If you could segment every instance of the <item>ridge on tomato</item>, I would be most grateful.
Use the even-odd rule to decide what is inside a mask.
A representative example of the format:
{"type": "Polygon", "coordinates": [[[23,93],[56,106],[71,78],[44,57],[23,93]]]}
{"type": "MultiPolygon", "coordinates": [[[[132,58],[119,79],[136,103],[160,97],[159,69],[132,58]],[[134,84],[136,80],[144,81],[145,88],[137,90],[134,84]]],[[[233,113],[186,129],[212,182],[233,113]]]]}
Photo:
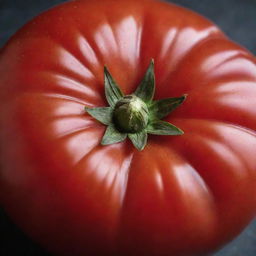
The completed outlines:
{"type": "MultiPolygon", "coordinates": [[[[12,218],[24,231],[49,251],[58,255],[77,256],[93,255],[130,256],[197,256],[213,252],[238,235],[255,216],[256,208],[256,163],[255,159],[256,137],[256,61],[252,54],[227,38],[214,24],[197,14],[181,7],[153,0],[100,0],[75,0],[56,7],[34,19],[13,36],[0,53],[0,149],[1,153],[0,188],[1,203],[12,218]],[[139,119],[141,126],[127,126],[123,114],[130,111],[131,98],[123,96],[133,94],[141,82],[152,58],[154,61],[154,74],[145,84],[154,83],[154,103],[166,98],[178,99],[179,107],[169,114],[165,112],[163,123],[168,123],[185,133],[180,136],[161,136],[149,134],[144,148],[145,138],[135,141],[134,137],[141,128],[148,129],[148,119],[139,119]],[[132,139],[109,145],[100,145],[107,126],[94,119],[93,109],[109,106],[105,96],[104,67],[106,76],[110,79],[114,78],[123,95],[113,105],[118,121],[122,122],[118,133],[131,135],[132,139]]],[[[150,105],[138,102],[143,111],[156,114],[157,110],[150,105]]],[[[115,91],[117,87],[109,86],[115,91]]]]}

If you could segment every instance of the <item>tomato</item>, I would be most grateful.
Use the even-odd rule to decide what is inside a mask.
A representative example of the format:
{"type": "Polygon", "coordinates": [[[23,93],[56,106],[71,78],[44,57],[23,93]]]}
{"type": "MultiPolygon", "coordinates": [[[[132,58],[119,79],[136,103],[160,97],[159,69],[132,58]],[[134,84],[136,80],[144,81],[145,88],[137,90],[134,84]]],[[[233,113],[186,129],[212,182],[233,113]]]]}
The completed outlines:
{"type": "Polygon", "coordinates": [[[256,60],[248,51],[231,41],[211,22],[191,11],[171,4],[150,0],[103,0],[99,1],[79,0],[63,4],[41,15],[22,28],[6,45],[0,55],[1,159],[0,183],[1,202],[12,219],[28,234],[50,252],[60,255],[83,256],[87,255],[166,256],[182,256],[203,255],[219,248],[239,234],[254,217],[256,210],[256,163],[255,159],[256,137],[256,60]],[[188,95],[186,101],[164,120],[184,130],[183,136],[165,136],[149,135],[147,146],[140,152],[128,140],[107,146],[99,145],[106,127],[85,112],[84,107],[108,106],[104,93],[103,68],[105,64],[125,94],[131,94],[140,82],[151,59],[154,59],[156,84],[155,99],[188,95]]]}

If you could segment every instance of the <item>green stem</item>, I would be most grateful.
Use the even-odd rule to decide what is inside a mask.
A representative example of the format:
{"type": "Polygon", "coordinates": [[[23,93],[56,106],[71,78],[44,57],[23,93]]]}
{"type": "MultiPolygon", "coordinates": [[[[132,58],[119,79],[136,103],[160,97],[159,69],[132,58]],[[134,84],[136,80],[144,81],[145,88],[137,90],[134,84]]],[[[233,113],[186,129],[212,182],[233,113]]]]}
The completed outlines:
{"type": "Polygon", "coordinates": [[[141,83],[133,94],[125,96],[115,81],[106,67],[104,68],[105,82],[105,92],[106,98],[110,106],[108,107],[85,108],[87,113],[102,123],[108,126],[102,140],[102,145],[107,145],[124,141],[128,137],[136,148],[139,150],[143,150],[147,143],[148,134],[161,135],[182,135],[184,132],[177,127],[167,122],[159,120],[167,116],[185,101],[187,94],[180,97],[163,99],[155,101],[153,100],[155,89],[155,84],[154,63],[152,59],[141,83]]]}
{"type": "Polygon", "coordinates": [[[137,96],[133,95],[124,96],[121,100],[116,103],[113,113],[113,121],[115,125],[120,132],[129,133],[136,133],[141,131],[146,128],[149,120],[149,113],[147,105],[139,98],[137,96]]]}

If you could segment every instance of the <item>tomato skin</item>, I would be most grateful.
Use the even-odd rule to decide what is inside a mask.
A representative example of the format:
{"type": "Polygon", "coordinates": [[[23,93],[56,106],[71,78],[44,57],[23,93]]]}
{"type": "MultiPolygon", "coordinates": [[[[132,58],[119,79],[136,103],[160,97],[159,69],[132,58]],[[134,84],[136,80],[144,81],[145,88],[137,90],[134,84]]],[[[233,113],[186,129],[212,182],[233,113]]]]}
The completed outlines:
{"type": "Polygon", "coordinates": [[[92,1],[84,0],[70,2],[55,8],[36,18],[16,34],[5,47],[0,56],[1,152],[1,169],[0,173],[1,201],[7,212],[19,226],[44,247],[58,255],[68,255],[181,256],[200,255],[216,250],[236,236],[256,215],[256,165],[254,153],[256,146],[256,61],[251,54],[225,37],[211,22],[192,12],[177,6],[155,1],[145,0],[116,1],[110,0],[92,1]],[[107,66],[126,94],[133,92],[140,81],[151,58],[155,59],[156,85],[156,98],[173,97],[188,93],[187,101],[166,119],[184,130],[184,136],[170,137],[150,136],[148,146],[141,152],[136,151],[128,141],[109,146],[99,146],[105,127],[84,113],[84,106],[106,106],[103,82],[103,65],[107,66]]]}

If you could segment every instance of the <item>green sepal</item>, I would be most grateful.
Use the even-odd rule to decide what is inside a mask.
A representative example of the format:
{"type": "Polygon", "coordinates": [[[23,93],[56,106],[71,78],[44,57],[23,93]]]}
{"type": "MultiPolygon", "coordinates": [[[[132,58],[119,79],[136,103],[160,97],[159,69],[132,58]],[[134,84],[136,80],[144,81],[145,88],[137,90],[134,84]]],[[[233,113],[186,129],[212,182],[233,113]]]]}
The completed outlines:
{"type": "Polygon", "coordinates": [[[85,108],[86,112],[100,122],[107,126],[107,128],[101,142],[102,145],[108,145],[124,141],[128,136],[137,150],[143,150],[147,144],[148,134],[163,135],[182,135],[183,131],[171,124],[160,120],[170,114],[175,109],[185,101],[186,95],[175,98],[170,98],[154,101],[153,101],[155,89],[154,61],[152,59],[150,64],[142,81],[137,89],[133,94],[124,96],[120,88],[111,75],[107,68],[104,66],[104,72],[105,94],[110,107],[85,108]],[[131,121],[135,113],[137,118],[132,125],[133,130],[130,128],[131,124],[126,120],[131,121]],[[139,125],[143,120],[143,125],[139,127],[139,125]]]}
{"type": "Polygon", "coordinates": [[[155,80],[154,67],[154,63],[153,59],[152,59],[150,64],[142,81],[139,86],[136,90],[134,94],[141,99],[146,103],[148,103],[153,99],[155,91],[155,80]]]}
{"type": "Polygon", "coordinates": [[[127,138],[127,134],[125,133],[121,133],[115,128],[113,124],[110,124],[107,128],[101,142],[102,145],[109,145],[115,143],[121,142],[125,140],[127,138]]]}
{"type": "Polygon", "coordinates": [[[119,100],[124,96],[121,90],[117,84],[108,70],[107,67],[104,67],[104,74],[105,92],[106,98],[108,102],[111,107],[114,107],[118,100],[119,100]]]}
{"type": "Polygon", "coordinates": [[[168,98],[154,101],[148,106],[150,114],[150,120],[159,119],[161,119],[167,116],[175,109],[184,102],[187,96],[188,95],[182,95],[184,96],[173,98],[168,98]]]}
{"type": "Polygon", "coordinates": [[[87,113],[93,117],[100,122],[106,125],[110,125],[108,124],[112,123],[112,112],[113,112],[112,108],[108,107],[104,107],[88,108],[86,107],[85,109],[87,113]]]}
{"type": "Polygon", "coordinates": [[[142,132],[131,134],[133,133],[128,134],[129,139],[131,140],[133,144],[137,149],[141,151],[142,150],[144,149],[147,143],[147,138],[148,136],[146,131],[145,130],[141,131],[142,132]]]}
{"type": "Polygon", "coordinates": [[[150,122],[148,126],[147,127],[147,133],[157,135],[181,135],[185,133],[182,130],[175,126],[167,122],[159,120],[155,120],[151,122],[150,122]]]}

